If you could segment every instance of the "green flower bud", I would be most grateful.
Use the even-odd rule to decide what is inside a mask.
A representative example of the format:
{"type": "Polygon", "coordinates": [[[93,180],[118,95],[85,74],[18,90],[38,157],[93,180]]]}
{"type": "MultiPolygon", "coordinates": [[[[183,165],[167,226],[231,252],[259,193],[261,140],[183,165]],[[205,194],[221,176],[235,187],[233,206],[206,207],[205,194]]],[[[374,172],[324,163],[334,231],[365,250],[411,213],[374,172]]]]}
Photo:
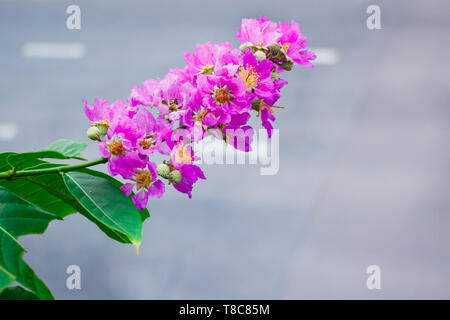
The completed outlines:
{"type": "Polygon", "coordinates": [[[101,132],[96,126],[91,126],[86,132],[89,139],[96,141],[102,141],[102,137],[101,132]]]}
{"type": "Polygon", "coordinates": [[[240,51],[245,52],[245,50],[248,48],[250,48],[254,45],[250,42],[248,42],[241,44],[241,46],[239,48],[240,51]]]}
{"type": "Polygon", "coordinates": [[[272,71],[271,74],[271,78],[275,80],[279,79],[280,78],[279,74],[275,71],[272,71]]]}
{"type": "Polygon", "coordinates": [[[254,54],[258,60],[260,62],[265,59],[266,59],[266,54],[262,51],[259,50],[254,53],[254,54]]]}
{"type": "Polygon", "coordinates": [[[258,113],[261,109],[262,103],[262,99],[253,99],[255,100],[251,101],[252,107],[252,109],[258,111],[258,113]]]}
{"type": "Polygon", "coordinates": [[[170,171],[170,170],[169,166],[163,163],[157,166],[157,169],[158,175],[162,176],[160,177],[168,178],[170,171]]]}
{"type": "Polygon", "coordinates": [[[277,43],[273,43],[267,47],[268,55],[268,56],[273,57],[277,56],[282,47],[281,44],[277,43]]]}
{"type": "Polygon", "coordinates": [[[98,124],[95,126],[99,129],[100,133],[100,134],[102,138],[102,140],[105,135],[106,135],[109,128],[109,124],[105,124],[101,123],[102,124],[98,124]]]}
{"type": "Polygon", "coordinates": [[[109,121],[107,120],[101,120],[103,121],[99,121],[92,123],[91,127],[88,131],[88,137],[93,140],[100,141],[102,141],[105,136],[106,135],[109,128],[109,121]],[[96,130],[92,128],[96,128],[98,130],[96,130]]]}
{"type": "Polygon", "coordinates": [[[180,171],[176,170],[175,170],[169,173],[169,180],[174,183],[178,183],[180,182],[182,177],[180,171]]]}
{"type": "Polygon", "coordinates": [[[293,66],[293,62],[291,61],[286,61],[282,63],[281,66],[284,70],[289,71],[291,71],[293,66]]]}
{"type": "Polygon", "coordinates": [[[274,59],[279,60],[284,60],[282,61],[288,60],[288,58],[285,52],[281,50],[274,56],[273,57],[274,59]]]}

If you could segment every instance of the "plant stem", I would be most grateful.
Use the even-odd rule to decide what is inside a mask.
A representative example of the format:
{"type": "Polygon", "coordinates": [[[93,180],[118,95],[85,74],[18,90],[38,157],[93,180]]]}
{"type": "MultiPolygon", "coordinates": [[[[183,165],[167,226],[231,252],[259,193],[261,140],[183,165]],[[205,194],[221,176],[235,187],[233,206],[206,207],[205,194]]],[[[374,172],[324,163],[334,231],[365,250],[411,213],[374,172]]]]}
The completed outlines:
{"type": "Polygon", "coordinates": [[[105,163],[109,160],[106,158],[100,158],[100,159],[89,161],[83,163],[72,165],[62,165],[57,167],[38,169],[26,170],[16,171],[13,169],[4,172],[0,172],[0,179],[7,179],[15,177],[19,177],[39,175],[71,171],[92,166],[99,164],[105,163]]]}

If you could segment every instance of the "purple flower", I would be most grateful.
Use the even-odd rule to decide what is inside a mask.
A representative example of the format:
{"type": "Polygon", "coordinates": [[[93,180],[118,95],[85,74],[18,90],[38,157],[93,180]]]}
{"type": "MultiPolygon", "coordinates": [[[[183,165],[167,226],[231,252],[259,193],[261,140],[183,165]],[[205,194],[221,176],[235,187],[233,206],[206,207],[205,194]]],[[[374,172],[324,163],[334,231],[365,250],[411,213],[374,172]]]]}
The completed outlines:
{"type": "Polygon", "coordinates": [[[161,153],[166,154],[166,147],[163,140],[165,136],[168,132],[172,132],[172,128],[169,124],[167,120],[162,118],[156,119],[154,117],[149,110],[143,109],[138,112],[136,119],[136,133],[138,137],[136,141],[136,148],[139,153],[145,155],[149,155],[154,153],[158,151],[161,153]]]}
{"type": "Polygon", "coordinates": [[[142,88],[137,86],[133,86],[130,95],[127,100],[130,105],[133,106],[141,105],[146,106],[152,106],[154,98],[155,91],[158,89],[159,81],[152,79],[145,80],[142,85],[142,88]]]}
{"type": "Polygon", "coordinates": [[[120,170],[120,165],[121,164],[117,165],[118,161],[120,163],[121,158],[127,155],[132,148],[132,144],[127,140],[118,139],[114,139],[109,141],[104,140],[99,143],[99,151],[100,155],[104,158],[109,158],[108,163],[108,169],[112,176],[116,175],[120,173],[117,169],[118,167],[120,170]]]}
{"type": "MultiPolygon", "coordinates": [[[[291,24],[279,22],[278,26],[275,22],[270,21],[267,17],[261,17],[257,19],[243,19],[241,27],[236,36],[243,43],[249,43],[258,48],[263,49],[278,43],[285,55],[284,59],[277,61],[281,64],[286,57],[288,57],[290,61],[301,65],[313,67],[312,63],[310,61],[315,59],[316,55],[312,52],[304,49],[307,45],[307,38],[301,33],[299,25],[292,20],[291,24]]],[[[284,72],[283,68],[279,67],[277,71],[284,72]]]]}
{"type": "Polygon", "coordinates": [[[203,44],[199,44],[195,46],[195,53],[188,52],[184,52],[183,55],[187,64],[186,72],[190,74],[194,77],[199,74],[210,74],[230,76],[232,77],[236,72],[239,66],[238,61],[239,51],[232,51],[232,46],[230,43],[226,42],[219,44],[214,44],[210,42],[203,44]]]}
{"type": "Polygon", "coordinates": [[[261,17],[257,19],[242,19],[241,27],[236,36],[239,40],[243,43],[249,42],[255,45],[267,46],[278,41],[282,34],[278,29],[277,24],[271,21],[266,17],[261,17]]]}
{"type": "Polygon", "coordinates": [[[189,96],[189,94],[193,89],[192,85],[184,80],[177,71],[172,70],[160,81],[154,97],[154,103],[158,110],[160,115],[167,115],[171,121],[177,120],[186,113],[185,109],[187,108],[186,101],[189,96]],[[171,113],[175,113],[174,115],[170,115],[171,113]]]}
{"type": "Polygon", "coordinates": [[[191,193],[193,189],[193,184],[197,182],[198,178],[206,180],[206,178],[202,170],[198,166],[191,164],[182,165],[177,167],[181,174],[181,181],[173,184],[174,188],[180,192],[187,194],[189,198],[193,198],[191,193]]]}
{"type": "Polygon", "coordinates": [[[280,31],[282,35],[279,40],[280,43],[287,56],[291,58],[295,62],[300,65],[308,66],[313,68],[313,64],[309,61],[316,59],[316,56],[313,52],[303,49],[307,46],[308,42],[306,37],[304,37],[300,30],[300,26],[294,21],[292,21],[291,24],[285,23],[280,22],[278,30],[280,31]]]}
{"type": "Polygon", "coordinates": [[[123,178],[134,181],[124,184],[120,189],[128,196],[136,189],[137,193],[133,195],[132,199],[138,209],[145,209],[147,205],[149,196],[157,198],[161,197],[165,191],[165,185],[161,180],[157,179],[158,175],[156,169],[156,165],[152,162],[145,162],[135,153],[131,153],[126,156],[121,157],[120,162],[115,162],[119,169],[118,170],[123,178]]]}
{"type": "Polygon", "coordinates": [[[202,105],[209,111],[203,119],[205,123],[212,126],[219,123],[224,124],[228,124],[231,119],[231,115],[245,112],[251,109],[251,105],[246,94],[247,92],[247,87],[243,79],[239,77],[233,78],[203,75],[198,77],[198,87],[202,95],[202,105]]]}
{"type": "Polygon", "coordinates": [[[242,151],[247,152],[251,151],[251,144],[253,140],[254,131],[252,127],[246,124],[250,118],[250,114],[248,112],[232,116],[230,123],[224,128],[223,132],[225,133],[226,137],[225,141],[236,149],[242,151]]]}
{"type": "Polygon", "coordinates": [[[273,115],[273,111],[271,108],[267,107],[262,110],[260,115],[261,117],[262,125],[266,130],[268,134],[268,137],[271,138],[273,129],[273,127],[270,121],[272,121],[272,122],[276,120],[275,116],[273,115]]]}
{"type": "Polygon", "coordinates": [[[276,106],[270,105],[266,103],[262,100],[256,100],[255,102],[255,106],[258,111],[258,116],[262,117],[261,118],[262,125],[266,130],[268,134],[268,137],[271,138],[273,129],[272,123],[270,121],[274,122],[276,119],[274,115],[273,116],[274,110],[272,109],[277,108],[283,108],[276,106]]]}
{"type": "Polygon", "coordinates": [[[107,100],[103,99],[98,99],[96,98],[93,105],[89,106],[86,100],[82,100],[85,106],[84,112],[85,110],[85,114],[90,121],[94,123],[97,122],[109,121],[110,120],[110,116],[111,108],[107,100]]]}
{"type": "Polygon", "coordinates": [[[179,141],[173,148],[171,154],[171,163],[177,168],[180,166],[187,164],[191,164],[196,160],[193,149],[190,145],[186,144],[183,141],[179,141]]]}
{"type": "Polygon", "coordinates": [[[249,125],[251,109],[256,110],[263,126],[271,138],[275,119],[274,109],[282,88],[287,82],[280,78],[280,73],[291,70],[293,63],[312,67],[311,61],[315,59],[314,53],[306,50],[307,40],[300,31],[299,25],[293,21],[289,24],[272,22],[266,16],[255,19],[244,19],[236,36],[244,44],[238,49],[233,49],[231,44],[227,42],[216,44],[209,42],[196,45],[194,52],[183,52],[186,63],[185,67],[172,69],[161,79],[148,79],[139,86],[133,86],[130,94],[125,103],[119,100],[111,104],[106,100],[96,98],[91,106],[84,101],[86,117],[91,121],[91,126],[87,131],[88,137],[99,142],[99,153],[108,160],[108,171],[113,176],[119,175],[129,181],[120,188],[129,196],[135,191],[132,199],[138,209],[144,209],[147,205],[149,197],[161,197],[165,190],[165,185],[158,177],[158,173],[179,191],[192,197],[193,185],[200,179],[206,179],[202,169],[193,163],[198,160],[190,144],[201,140],[211,134],[245,153],[250,151],[255,130],[249,125]],[[165,160],[157,167],[151,159],[158,153],[165,156],[165,160]]]}
{"type": "Polygon", "coordinates": [[[256,97],[262,99],[270,104],[274,103],[278,99],[279,95],[274,80],[271,76],[271,70],[275,67],[274,63],[267,59],[263,59],[260,63],[253,53],[251,49],[247,48],[242,60],[242,66],[239,72],[239,75],[244,81],[248,91],[252,93],[252,98],[256,97]]]}
{"type": "Polygon", "coordinates": [[[189,198],[192,198],[191,192],[193,188],[193,184],[197,182],[198,178],[202,179],[206,179],[206,178],[202,170],[197,166],[192,163],[198,159],[194,154],[194,152],[191,146],[186,144],[182,141],[179,141],[173,148],[171,155],[171,163],[174,169],[179,171],[181,175],[181,181],[177,183],[173,183],[173,186],[180,192],[188,194],[189,198]]]}

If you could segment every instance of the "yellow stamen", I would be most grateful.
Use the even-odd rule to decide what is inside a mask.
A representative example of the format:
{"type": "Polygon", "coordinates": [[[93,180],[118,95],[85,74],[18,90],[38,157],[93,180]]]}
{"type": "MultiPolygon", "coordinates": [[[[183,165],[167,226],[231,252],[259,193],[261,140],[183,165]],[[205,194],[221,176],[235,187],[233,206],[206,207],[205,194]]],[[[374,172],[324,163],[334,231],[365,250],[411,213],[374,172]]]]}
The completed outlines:
{"type": "Polygon", "coordinates": [[[138,142],[141,147],[145,150],[147,150],[151,148],[155,143],[155,142],[150,136],[149,138],[141,139],[138,142]]]}
{"type": "Polygon", "coordinates": [[[282,45],[282,49],[283,49],[286,54],[291,44],[287,42],[286,43],[282,45]]]}
{"type": "Polygon", "coordinates": [[[107,144],[107,148],[110,154],[114,156],[123,156],[125,155],[127,150],[123,144],[122,140],[113,140],[107,144]]]}
{"type": "Polygon", "coordinates": [[[152,177],[151,174],[148,169],[137,169],[137,173],[133,178],[133,179],[136,183],[137,190],[139,190],[142,188],[148,189],[152,181],[152,177]]]}
{"type": "Polygon", "coordinates": [[[239,74],[244,81],[246,85],[248,90],[250,90],[254,88],[258,85],[259,78],[260,78],[259,74],[254,70],[256,69],[252,66],[247,65],[246,68],[242,68],[239,73],[239,74]]]}
{"type": "Polygon", "coordinates": [[[186,145],[182,142],[178,142],[177,147],[175,154],[175,161],[178,163],[186,164],[190,164],[193,162],[193,158],[190,150],[187,145],[186,145]]]}
{"type": "Polygon", "coordinates": [[[207,64],[209,65],[206,65],[202,67],[201,68],[201,72],[198,74],[213,74],[214,68],[214,67],[215,66],[207,64]]]}
{"type": "Polygon", "coordinates": [[[228,86],[219,87],[215,86],[214,89],[212,96],[216,103],[220,106],[227,103],[232,100],[234,99],[234,95],[231,92],[227,87],[228,86]]]}
{"type": "Polygon", "coordinates": [[[195,117],[196,121],[201,122],[202,122],[205,116],[207,115],[208,111],[207,109],[202,109],[200,112],[199,111],[195,117]]]}
{"type": "Polygon", "coordinates": [[[92,124],[95,126],[104,126],[109,127],[109,120],[105,119],[106,120],[97,121],[92,124]]]}

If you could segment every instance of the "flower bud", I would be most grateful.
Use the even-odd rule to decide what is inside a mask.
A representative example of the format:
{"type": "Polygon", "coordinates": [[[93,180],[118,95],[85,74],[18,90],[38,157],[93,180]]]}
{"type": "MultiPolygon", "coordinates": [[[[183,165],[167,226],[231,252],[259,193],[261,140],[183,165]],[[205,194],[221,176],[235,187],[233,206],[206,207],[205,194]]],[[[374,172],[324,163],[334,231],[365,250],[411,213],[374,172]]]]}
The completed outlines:
{"type": "Polygon", "coordinates": [[[251,102],[252,108],[253,109],[259,112],[261,110],[262,100],[263,99],[255,99],[251,102]]]}
{"type": "Polygon", "coordinates": [[[96,141],[102,141],[102,137],[100,129],[95,126],[91,126],[86,132],[89,139],[96,141]]]}
{"type": "Polygon", "coordinates": [[[278,54],[274,56],[273,55],[274,59],[278,60],[287,61],[288,59],[288,58],[285,52],[281,50],[277,53],[278,54]]]}
{"type": "Polygon", "coordinates": [[[179,183],[181,180],[181,175],[180,171],[176,170],[175,170],[171,172],[170,171],[168,178],[169,176],[169,180],[174,183],[179,183]]]}
{"type": "Polygon", "coordinates": [[[280,78],[279,74],[275,71],[272,71],[271,74],[271,78],[275,80],[279,79],[280,78]]]}
{"type": "Polygon", "coordinates": [[[291,61],[286,61],[282,63],[281,66],[284,70],[289,71],[291,71],[293,66],[293,62],[291,61]]]}
{"type": "Polygon", "coordinates": [[[109,128],[109,124],[105,124],[101,123],[99,124],[98,124],[95,126],[99,129],[102,140],[105,135],[106,135],[109,128]]]}
{"type": "Polygon", "coordinates": [[[282,47],[279,43],[273,43],[267,47],[268,53],[269,56],[273,57],[277,56],[282,47]]]}
{"type": "Polygon", "coordinates": [[[241,44],[241,46],[239,48],[240,51],[245,52],[245,50],[248,48],[250,48],[254,45],[250,42],[248,42],[241,44]]]}
{"type": "Polygon", "coordinates": [[[157,166],[157,170],[158,174],[159,175],[164,178],[168,178],[170,170],[169,166],[163,163],[157,166]]]}
{"type": "Polygon", "coordinates": [[[259,50],[254,53],[254,54],[258,60],[260,62],[265,59],[266,59],[266,54],[262,51],[259,50]]]}

